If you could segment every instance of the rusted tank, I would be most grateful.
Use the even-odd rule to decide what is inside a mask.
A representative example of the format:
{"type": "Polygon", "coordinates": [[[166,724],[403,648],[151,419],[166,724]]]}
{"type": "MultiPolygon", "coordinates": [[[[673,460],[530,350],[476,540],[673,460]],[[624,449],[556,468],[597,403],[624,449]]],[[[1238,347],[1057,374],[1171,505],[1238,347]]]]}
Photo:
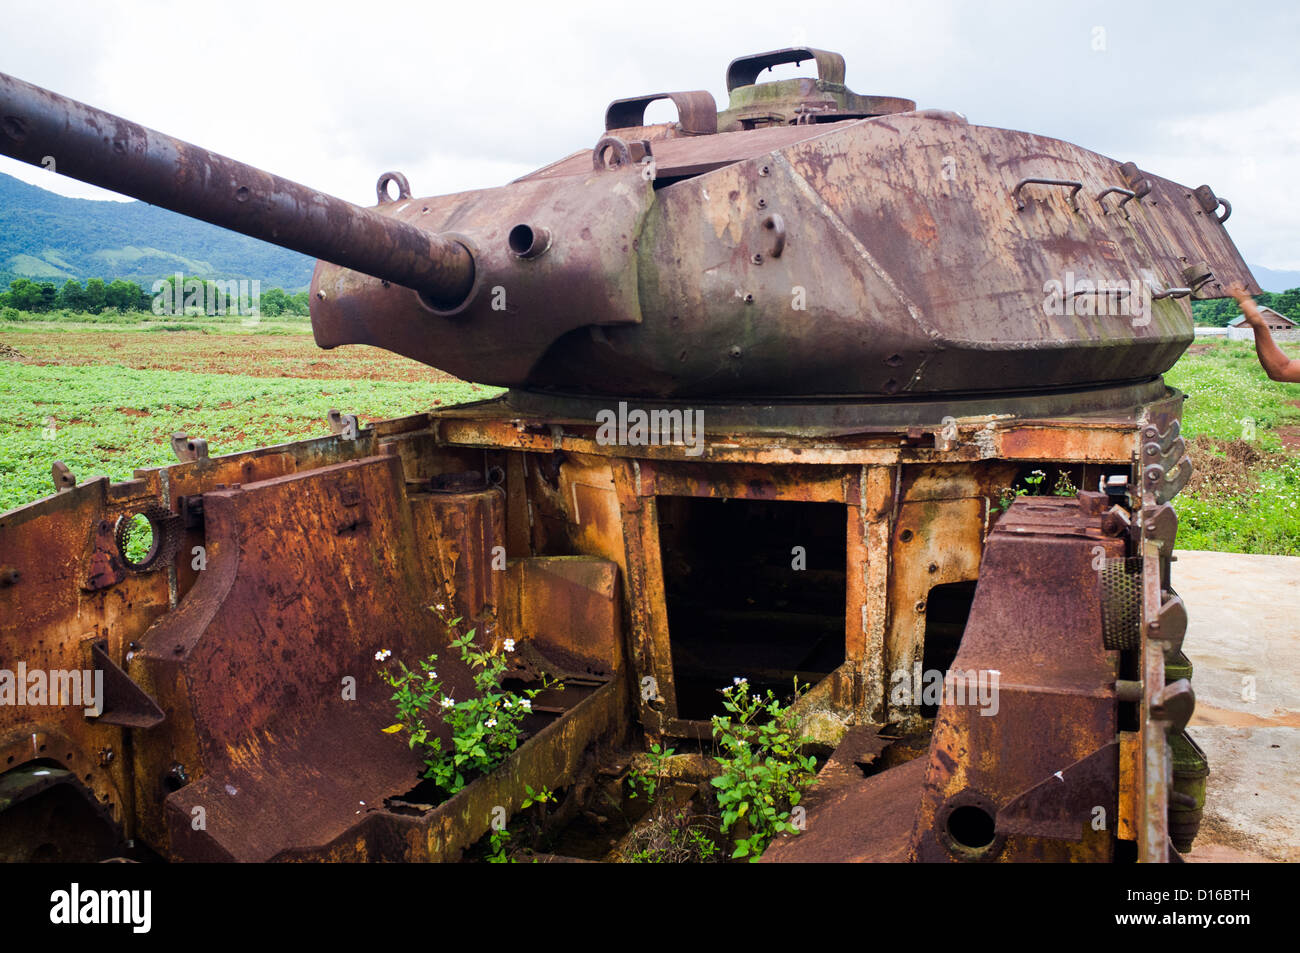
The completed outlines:
{"type": "MultiPolygon", "coordinates": [[[[56,154],[59,172],[316,256],[311,318],[318,345],[373,344],[510,392],[501,398],[362,427],[340,414],[321,438],[219,457],[182,434],[175,463],[117,485],[57,471],[56,495],[0,516],[0,667],[103,673],[105,705],[96,716],[70,705],[0,706],[0,853],[11,858],[98,856],[135,841],[172,860],[455,859],[538,784],[564,790],[561,817],[583,812],[600,768],[641,739],[707,739],[720,685],[812,683],[799,709],[829,757],[808,800],[805,833],[775,843],[766,860],[1168,860],[1170,832],[1170,746],[1192,714],[1189,683],[1164,674],[1178,659],[1186,620],[1169,575],[1177,519],[1169,503],[1192,472],[1178,433],[1183,396],[1161,380],[1193,337],[1189,298],[1221,297],[1232,282],[1257,287],[1222,224],[1231,208],[1205,185],[1195,190],[1059,140],[970,124],[959,114],[848,90],[839,54],[804,47],[738,58],[727,69],[728,109],[700,90],[614,101],[593,144],[500,188],[417,200],[400,173],[382,175],[375,208],[360,208],[0,75],[0,152],[34,163],[56,154]],[[521,648],[518,678],[559,677],[568,688],[537,710],[533,737],[501,768],[437,807],[412,799],[420,758],[390,735],[391,702],[370,658],[382,647],[412,658],[447,648],[428,606],[438,603],[521,648]],[[151,523],[156,544],[143,560],[130,560],[118,528],[139,513],[151,523]],[[817,77],[758,83],[763,69],[796,60],[815,63],[817,77]],[[968,674],[995,678],[996,703],[958,697],[968,674]],[[647,126],[645,107],[667,97],[679,119],[647,126]],[[49,835],[41,824],[57,806],[64,827],[49,835]]],[[[449,664],[451,687],[468,690],[469,674],[449,664]]]]}

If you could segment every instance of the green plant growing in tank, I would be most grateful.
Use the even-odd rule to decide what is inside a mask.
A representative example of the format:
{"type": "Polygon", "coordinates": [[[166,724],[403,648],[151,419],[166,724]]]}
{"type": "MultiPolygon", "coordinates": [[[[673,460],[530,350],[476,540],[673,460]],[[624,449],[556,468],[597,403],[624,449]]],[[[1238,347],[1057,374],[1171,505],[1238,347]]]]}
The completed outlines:
{"type": "Polygon", "coordinates": [[[646,756],[650,763],[650,773],[643,773],[634,767],[629,770],[626,779],[630,789],[628,796],[632,800],[638,797],[638,790],[646,797],[653,801],[660,785],[667,775],[667,760],[673,756],[675,749],[671,748],[664,749],[656,742],[650,748],[646,756]]]}
{"type": "MultiPolygon", "coordinates": [[[[1018,497],[1026,495],[1036,496],[1042,494],[1043,485],[1046,478],[1046,472],[1040,469],[1036,469],[1022,478],[1023,487],[1013,486],[1004,487],[1000,489],[1000,500],[997,508],[999,512],[1005,512],[1018,497]]],[[[1059,478],[1056,486],[1060,486],[1059,478]]],[[[1056,495],[1071,495],[1071,494],[1058,494],[1056,495]]],[[[1068,484],[1068,475],[1066,479],[1068,484]]]]}
{"type": "MultiPolygon", "coordinates": [[[[431,607],[453,636],[449,644],[458,650],[460,658],[473,674],[474,694],[459,701],[445,693],[436,669],[437,653],[431,654],[413,669],[397,659],[397,672],[386,666],[380,669],[380,677],[392,688],[398,722],[383,729],[385,733],[407,732],[410,748],[421,747],[426,770],[423,776],[451,796],[458,792],[473,778],[497,768],[517,747],[523,731],[523,722],[532,709],[532,701],[542,689],[529,689],[517,694],[502,687],[507,666],[506,655],[514,650],[514,639],[505,639],[500,652],[483,649],[475,642],[476,628],[457,635],[461,618],[445,619],[442,606],[431,607]],[[442,738],[430,728],[427,719],[434,713],[451,729],[451,747],[444,747],[442,738]]],[[[385,665],[392,653],[382,649],[374,658],[385,665]]],[[[562,687],[543,679],[543,688],[562,687]]]]}
{"type": "Polygon", "coordinates": [[[737,827],[748,832],[734,840],[733,859],[748,857],[756,862],[773,838],[782,832],[797,833],[799,828],[791,821],[792,810],[798,805],[803,792],[815,779],[816,758],[802,755],[801,749],[810,739],[796,737],[793,706],[802,693],[797,680],[791,705],[783,705],[770,689],[763,695],[750,693],[746,678],[736,678],[733,684],[722,691],[725,714],[712,717],[713,737],[723,753],[717,759],[722,771],[713,781],[721,814],[721,833],[726,833],[737,827]]]}

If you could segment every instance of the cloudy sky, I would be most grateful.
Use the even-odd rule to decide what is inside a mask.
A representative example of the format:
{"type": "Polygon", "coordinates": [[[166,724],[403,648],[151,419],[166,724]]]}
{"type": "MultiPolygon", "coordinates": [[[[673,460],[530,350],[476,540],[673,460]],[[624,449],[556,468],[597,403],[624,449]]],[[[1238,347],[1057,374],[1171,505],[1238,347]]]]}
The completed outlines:
{"type": "MultiPolygon", "coordinates": [[[[1192,186],[1207,182],[1234,205],[1229,229],[1248,262],[1276,269],[1300,269],[1300,5],[1285,0],[1126,2],[859,0],[816,5],[764,0],[693,0],[689,3],[585,2],[293,3],[264,0],[182,5],[160,0],[0,0],[0,70],[355,202],[373,204],[375,178],[386,169],[405,171],[417,196],[494,186],[597,140],[608,100],[643,93],[703,87],[725,105],[724,67],[736,55],[805,43],[845,54],[848,86],[859,92],[898,95],[965,113],[973,123],[1014,128],[1061,138],[1192,186]]],[[[105,197],[105,193],[2,158],[0,171],[72,196],[105,197]]]]}

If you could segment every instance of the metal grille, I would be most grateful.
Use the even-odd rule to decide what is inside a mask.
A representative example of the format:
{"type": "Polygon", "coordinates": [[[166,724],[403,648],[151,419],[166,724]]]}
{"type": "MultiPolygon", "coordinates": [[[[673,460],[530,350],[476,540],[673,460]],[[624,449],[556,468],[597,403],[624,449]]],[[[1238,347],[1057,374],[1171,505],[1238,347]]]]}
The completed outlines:
{"type": "Polygon", "coordinates": [[[1126,650],[1137,649],[1140,645],[1140,623],[1142,592],[1141,559],[1137,557],[1106,560],[1101,576],[1103,639],[1105,647],[1109,650],[1126,650]]]}

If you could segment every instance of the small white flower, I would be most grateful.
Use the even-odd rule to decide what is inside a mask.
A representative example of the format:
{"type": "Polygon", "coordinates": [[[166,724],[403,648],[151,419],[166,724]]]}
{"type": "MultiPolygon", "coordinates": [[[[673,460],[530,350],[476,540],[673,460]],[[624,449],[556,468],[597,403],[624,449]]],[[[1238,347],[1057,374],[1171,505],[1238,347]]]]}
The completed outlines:
{"type": "Polygon", "coordinates": [[[437,674],[436,671],[430,671],[428,674],[428,678],[432,680],[437,678],[437,674]]]}
{"type": "Polygon", "coordinates": [[[393,654],[390,650],[385,649],[375,653],[375,660],[382,662],[393,654]]]}
{"type": "Polygon", "coordinates": [[[531,701],[527,699],[522,699],[519,703],[521,708],[526,711],[531,711],[531,701]]]}
{"type": "Polygon", "coordinates": [[[504,642],[504,648],[506,652],[513,652],[515,649],[515,639],[506,639],[504,642]]]}
{"type": "Polygon", "coordinates": [[[454,707],[456,703],[453,698],[444,697],[441,702],[442,708],[449,708],[454,707]]]}
{"type": "Polygon", "coordinates": [[[736,686],[741,686],[747,684],[747,679],[743,677],[733,677],[733,684],[736,686]]]}
{"type": "Polygon", "coordinates": [[[509,698],[505,698],[503,701],[503,707],[510,710],[513,706],[509,698]]]}
{"type": "Polygon", "coordinates": [[[490,718],[485,722],[486,727],[491,728],[496,726],[497,722],[495,718],[490,718]]]}
{"type": "Polygon", "coordinates": [[[441,612],[447,610],[444,604],[439,603],[434,607],[441,612]]]}

